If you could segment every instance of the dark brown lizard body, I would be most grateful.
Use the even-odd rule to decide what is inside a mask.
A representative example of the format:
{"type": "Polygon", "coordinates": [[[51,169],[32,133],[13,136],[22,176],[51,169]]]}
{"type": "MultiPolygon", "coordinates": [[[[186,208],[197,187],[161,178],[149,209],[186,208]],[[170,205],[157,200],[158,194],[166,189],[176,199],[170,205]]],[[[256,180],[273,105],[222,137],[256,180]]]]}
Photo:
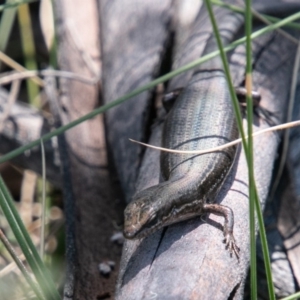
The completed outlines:
{"type": "MultiPolygon", "coordinates": [[[[125,211],[125,224],[124,233],[126,238],[134,238],[147,235],[161,227],[197,216],[207,212],[213,212],[225,217],[224,233],[227,245],[232,250],[237,251],[232,233],[233,229],[233,212],[227,207],[209,203],[214,201],[215,197],[228,173],[233,163],[237,147],[231,147],[221,151],[202,155],[180,154],[174,154],[162,151],[161,158],[161,170],[165,181],[158,185],[147,189],[136,194],[133,202],[129,204],[125,211]]],[[[193,79],[175,103],[165,122],[162,142],[162,146],[170,149],[187,150],[207,149],[224,144],[237,138],[238,133],[233,114],[229,92],[223,71],[216,70],[212,71],[200,71],[193,79]]]]}
{"type": "MultiPolygon", "coordinates": [[[[151,187],[136,194],[133,200],[126,208],[125,215],[124,234],[126,238],[138,238],[148,235],[159,228],[209,212],[221,215],[225,218],[224,229],[225,240],[230,252],[234,251],[238,256],[238,248],[235,244],[233,233],[233,213],[230,208],[217,204],[212,204],[232,165],[236,154],[236,146],[220,151],[201,155],[179,154],[161,152],[161,172],[165,181],[155,186],[151,187]]],[[[180,150],[200,150],[212,148],[229,142],[237,138],[238,133],[228,88],[220,59],[217,57],[202,65],[200,69],[194,74],[192,79],[176,101],[165,121],[162,140],[162,147],[180,150]]],[[[225,24],[233,24],[234,29],[239,27],[243,19],[230,13],[225,24]]],[[[205,52],[209,53],[217,48],[213,35],[208,41],[205,52]]],[[[225,30],[223,39],[226,43],[232,39],[234,32],[225,30]]]]}

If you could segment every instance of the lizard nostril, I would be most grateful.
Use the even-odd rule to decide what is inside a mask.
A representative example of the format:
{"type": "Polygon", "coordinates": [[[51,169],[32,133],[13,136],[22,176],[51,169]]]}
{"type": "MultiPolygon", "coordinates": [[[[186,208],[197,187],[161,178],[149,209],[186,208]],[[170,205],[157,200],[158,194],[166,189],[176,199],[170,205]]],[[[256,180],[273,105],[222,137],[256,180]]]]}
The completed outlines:
{"type": "Polygon", "coordinates": [[[124,233],[123,231],[125,238],[130,239],[134,238],[133,237],[133,234],[130,232],[124,230],[124,233]]]}
{"type": "Polygon", "coordinates": [[[123,232],[123,233],[125,237],[125,238],[129,239],[133,239],[136,235],[136,233],[137,231],[135,226],[133,225],[128,225],[130,226],[125,226],[123,232]]]}

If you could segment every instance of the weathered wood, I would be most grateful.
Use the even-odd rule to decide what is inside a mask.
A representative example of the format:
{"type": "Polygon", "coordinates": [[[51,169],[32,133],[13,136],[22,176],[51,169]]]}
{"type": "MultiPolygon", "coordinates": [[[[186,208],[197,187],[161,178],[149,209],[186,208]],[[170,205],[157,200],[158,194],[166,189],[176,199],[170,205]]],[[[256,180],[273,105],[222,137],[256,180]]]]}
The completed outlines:
{"type": "MultiPolygon", "coordinates": [[[[235,257],[230,258],[229,254],[222,244],[222,232],[219,227],[223,220],[214,216],[210,216],[207,224],[197,218],[168,228],[140,241],[126,241],[123,253],[122,266],[117,289],[117,299],[146,299],[154,296],[158,299],[228,299],[241,299],[244,292],[244,286],[249,264],[248,189],[248,178],[247,167],[243,151],[242,150],[216,201],[229,206],[233,209],[235,216],[235,236],[241,250],[239,262],[235,257]]],[[[260,54],[255,64],[254,77],[254,89],[258,90],[262,97],[261,105],[265,110],[276,113],[276,118],[272,120],[277,123],[283,122],[286,107],[295,52],[295,45],[278,34],[261,37],[260,54]]],[[[279,141],[277,132],[255,138],[254,145],[254,157],[255,175],[259,197],[263,208],[267,197],[273,169],[273,164],[277,154],[277,148],[279,141]]],[[[244,52],[243,47],[238,47],[231,59],[234,66],[233,71],[237,72],[234,76],[236,83],[241,83],[244,69],[238,69],[244,65],[244,52]]],[[[254,130],[258,130],[269,126],[264,119],[259,121],[256,117],[254,124],[254,130]]],[[[140,183],[137,189],[142,190],[148,185],[146,176],[145,181],[140,183]]],[[[153,174],[152,168],[148,173],[153,174]]],[[[154,133],[159,136],[159,131],[154,133]]],[[[159,174],[156,174],[156,182],[159,174]]],[[[146,154],[144,160],[148,159],[146,154]]]]}
{"type": "MultiPolygon", "coordinates": [[[[282,179],[287,181],[286,187],[285,188],[282,193],[280,206],[278,212],[278,228],[283,240],[283,241],[292,270],[299,289],[300,285],[300,225],[299,214],[300,216],[300,203],[299,199],[300,191],[300,182],[299,147],[299,140],[300,134],[299,127],[291,129],[290,134],[289,148],[288,151],[287,170],[288,176],[286,176],[289,180],[288,182],[283,174],[282,179]]],[[[299,120],[300,116],[299,89],[299,82],[298,85],[293,114],[293,120],[299,120]]]]}
{"type": "MultiPolygon", "coordinates": [[[[269,250],[270,252],[271,267],[275,291],[278,298],[282,298],[290,295],[298,291],[295,279],[295,274],[291,265],[292,259],[291,261],[287,254],[287,250],[295,254],[293,251],[298,249],[289,249],[285,246],[285,242],[280,232],[278,224],[281,220],[277,216],[284,211],[289,214],[289,210],[285,210],[284,203],[289,203],[291,205],[293,201],[292,197],[286,198],[287,193],[292,196],[294,191],[291,185],[291,179],[287,170],[284,170],[283,177],[278,187],[278,191],[272,199],[268,199],[264,213],[264,221],[266,229],[269,250]]],[[[257,240],[257,269],[259,286],[258,295],[259,299],[269,299],[267,282],[265,269],[263,261],[262,247],[259,238],[257,240]]],[[[248,281],[247,291],[249,294],[250,286],[248,281]]],[[[274,174],[277,173],[275,167],[274,174]]],[[[288,228],[284,226],[284,231],[288,228]]]]}
{"type": "MultiPolygon", "coordinates": [[[[108,103],[149,82],[158,74],[162,57],[166,48],[171,28],[172,0],[158,0],[152,1],[136,0],[132,1],[122,0],[99,0],[101,16],[101,41],[103,64],[103,102],[108,103]]],[[[126,200],[129,201],[135,190],[135,183],[143,149],[132,144],[128,139],[145,140],[151,112],[151,91],[147,91],[131,99],[125,103],[110,110],[106,114],[106,127],[109,151],[112,156],[126,200]]]]}
{"type": "MultiPolygon", "coordinates": [[[[115,230],[113,224],[114,220],[118,225],[122,214],[116,194],[112,190],[108,171],[106,147],[103,123],[103,116],[97,116],[68,131],[65,136],[67,154],[62,160],[65,165],[64,188],[67,235],[67,255],[68,263],[67,276],[64,294],[64,299],[97,299],[113,297],[115,279],[117,274],[115,270],[107,277],[100,275],[99,264],[107,260],[115,261],[117,270],[120,251],[120,246],[114,244],[109,240],[115,230]]],[[[56,19],[58,38],[59,69],[70,71],[94,78],[100,78],[100,67],[99,18],[96,1],[85,2],[64,0],[66,1],[56,1],[56,19]]],[[[80,117],[89,112],[99,105],[100,90],[98,85],[92,86],[70,80],[60,79],[60,97],[58,101],[59,113],[62,124],[66,124],[80,117]]]]}
{"type": "MultiPolygon", "coordinates": [[[[211,33],[208,17],[203,10],[199,12],[199,2],[194,4],[193,18],[188,25],[174,13],[184,2],[171,0],[151,1],[140,0],[130,1],[98,1],[101,12],[101,35],[99,29],[99,18],[95,1],[86,3],[66,0],[56,2],[56,9],[59,46],[59,64],[61,69],[100,78],[100,35],[102,45],[104,98],[107,103],[148,82],[158,74],[160,65],[172,28],[175,34],[173,70],[200,56],[211,33]]],[[[233,169],[216,201],[231,206],[235,214],[235,235],[242,252],[239,263],[235,257],[230,258],[222,243],[221,218],[210,216],[206,224],[197,219],[172,226],[143,240],[125,243],[117,288],[117,299],[169,298],[222,299],[242,299],[249,261],[247,169],[243,152],[240,152],[233,169]]],[[[63,166],[67,173],[64,177],[68,268],[64,298],[69,299],[112,299],[120,248],[111,244],[110,238],[114,230],[111,222],[120,219],[120,207],[117,200],[118,195],[111,190],[118,185],[112,183],[109,176],[103,125],[103,118],[99,116],[67,132],[64,146],[63,166]],[[98,265],[105,260],[116,260],[116,269],[106,278],[99,274],[98,265]]],[[[147,139],[151,118],[155,113],[150,100],[152,92],[146,92],[106,114],[109,150],[127,200],[131,198],[135,189],[140,190],[159,182],[159,152],[147,149],[143,158],[143,149],[127,141],[128,136],[139,140],[147,139]]],[[[274,280],[278,297],[294,292],[300,282],[299,267],[299,186],[298,151],[290,153],[288,172],[289,179],[282,192],[277,229],[273,219],[267,224],[274,227],[269,232],[274,280]]],[[[276,123],[284,119],[295,46],[281,36],[271,34],[254,41],[254,54],[260,53],[258,61],[254,65],[254,86],[262,95],[262,107],[274,113],[276,123]]],[[[36,111],[16,103],[1,135],[0,151],[4,153],[40,137],[40,127],[43,134],[50,131],[52,124],[36,111]]],[[[98,86],[89,86],[69,80],[61,80],[61,96],[57,103],[61,120],[65,124],[83,115],[99,105],[100,92],[98,86]]],[[[263,207],[267,196],[280,135],[272,133],[255,139],[255,172],[260,197],[263,207]]],[[[231,57],[231,69],[235,84],[240,84],[244,79],[244,47],[238,47],[231,57]]],[[[46,148],[48,178],[61,185],[61,179],[54,161],[56,147],[49,141],[46,148]]],[[[17,158],[13,161],[40,173],[40,151],[32,148],[31,152],[17,158]]],[[[191,71],[170,80],[169,90],[184,86],[192,75],[191,71]]],[[[160,120],[153,126],[150,143],[159,145],[162,124],[160,120]]],[[[255,130],[269,126],[264,120],[260,121],[255,118],[255,130]]],[[[259,297],[266,298],[264,280],[261,276],[259,297]]],[[[299,148],[295,138],[293,149],[299,148]]],[[[278,12],[277,1],[272,7],[278,12]]],[[[258,2],[263,7],[268,0],[258,2]]],[[[4,99],[0,90],[0,100],[4,99]]]]}

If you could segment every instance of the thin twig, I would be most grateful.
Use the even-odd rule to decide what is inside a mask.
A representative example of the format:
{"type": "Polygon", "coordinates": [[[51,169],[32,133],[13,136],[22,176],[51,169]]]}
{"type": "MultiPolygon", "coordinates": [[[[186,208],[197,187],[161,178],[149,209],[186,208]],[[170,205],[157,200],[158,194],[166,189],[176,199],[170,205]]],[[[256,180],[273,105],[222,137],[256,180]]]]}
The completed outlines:
{"type": "MultiPolygon", "coordinates": [[[[12,59],[7,55],[1,51],[0,52],[0,60],[7,65],[13,69],[14,69],[20,72],[24,72],[28,71],[28,70],[18,63],[12,59]]],[[[32,81],[33,81],[40,86],[43,86],[43,80],[40,78],[36,76],[33,76],[32,81]]]]}
{"type": "Polygon", "coordinates": [[[72,72],[55,70],[48,70],[36,71],[38,70],[31,71],[25,70],[27,71],[19,72],[9,72],[9,74],[0,77],[0,85],[8,84],[9,83],[15,80],[19,80],[39,76],[48,76],[61,77],[73,80],[76,80],[87,84],[94,85],[99,82],[99,78],[90,78],[73,73],[72,72]]]}
{"type": "MultiPolygon", "coordinates": [[[[128,139],[132,142],[148,147],[153,149],[162,151],[167,152],[181,154],[205,154],[213,152],[222,150],[227,148],[238,144],[242,142],[241,138],[238,139],[220,146],[208,149],[200,150],[189,150],[191,151],[180,150],[170,149],[162,147],[152,145],[144,143],[132,139],[128,139]]],[[[253,137],[266,133],[289,128],[300,126],[300,120],[296,121],[290,122],[287,123],[274,126],[258,131],[252,134],[253,137]]],[[[245,137],[248,138],[248,136],[245,137]]]]}

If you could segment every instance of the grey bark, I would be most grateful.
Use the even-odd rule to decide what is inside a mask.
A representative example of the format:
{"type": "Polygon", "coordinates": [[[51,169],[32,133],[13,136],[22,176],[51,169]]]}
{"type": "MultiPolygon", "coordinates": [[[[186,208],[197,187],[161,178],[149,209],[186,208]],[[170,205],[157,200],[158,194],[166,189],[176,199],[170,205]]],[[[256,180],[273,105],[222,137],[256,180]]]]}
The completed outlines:
{"type": "MultiPolygon", "coordinates": [[[[110,239],[114,232],[114,222],[120,224],[121,212],[117,191],[112,190],[108,169],[106,147],[103,124],[103,116],[99,115],[90,120],[83,123],[69,131],[65,135],[65,149],[69,165],[64,166],[66,171],[64,187],[67,237],[67,255],[68,263],[66,283],[64,293],[64,299],[93,299],[107,297],[112,297],[116,275],[116,270],[112,271],[109,277],[101,276],[98,265],[104,261],[111,260],[116,262],[116,269],[118,268],[118,258],[120,254],[120,246],[113,244],[110,239]]],[[[60,69],[75,72],[92,78],[96,77],[100,78],[101,69],[98,20],[99,18],[96,1],[90,1],[83,4],[82,1],[56,1],[56,20],[59,45],[58,49],[60,69]]],[[[61,80],[60,81],[60,96],[58,100],[59,116],[62,124],[66,124],[89,112],[99,105],[100,95],[99,85],[90,86],[69,80],[61,80]]]]}
{"type": "MultiPolygon", "coordinates": [[[[9,152],[19,147],[27,144],[39,138],[50,131],[53,127],[53,118],[42,115],[40,111],[21,102],[17,101],[12,106],[7,116],[1,125],[2,128],[0,136],[0,152],[5,153],[9,152]]],[[[48,180],[57,187],[61,188],[60,168],[60,164],[57,146],[57,141],[54,137],[53,139],[44,143],[46,163],[46,175],[48,180]]],[[[40,147],[36,147],[13,159],[12,162],[25,169],[30,169],[40,174],[42,173],[42,155],[40,147]]],[[[0,109],[3,113],[6,109],[8,98],[8,94],[4,89],[0,89],[0,109]]]]}
{"type": "MultiPolygon", "coordinates": [[[[100,11],[101,44],[103,59],[103,95],[104,103],[108,103],[149,82],[158,74],[162,57],[166,49],[171,27],[172,1],[168,0],[162,1],[145,1],[141,0],[127,1],[106,0],[108,1],[99,1],[100,11]]],[[[131,199],[135,188],[135,183],[143,149],[130,143],[128,139],[145,140],[147,132],[146,127],[149,123],[149,119],[151,112],[151,91],[147,91],[131,99],[125,103],[108,111],[106,115],[106,129],[109,149],[119,177],[127,202],[131,199]]]]}

